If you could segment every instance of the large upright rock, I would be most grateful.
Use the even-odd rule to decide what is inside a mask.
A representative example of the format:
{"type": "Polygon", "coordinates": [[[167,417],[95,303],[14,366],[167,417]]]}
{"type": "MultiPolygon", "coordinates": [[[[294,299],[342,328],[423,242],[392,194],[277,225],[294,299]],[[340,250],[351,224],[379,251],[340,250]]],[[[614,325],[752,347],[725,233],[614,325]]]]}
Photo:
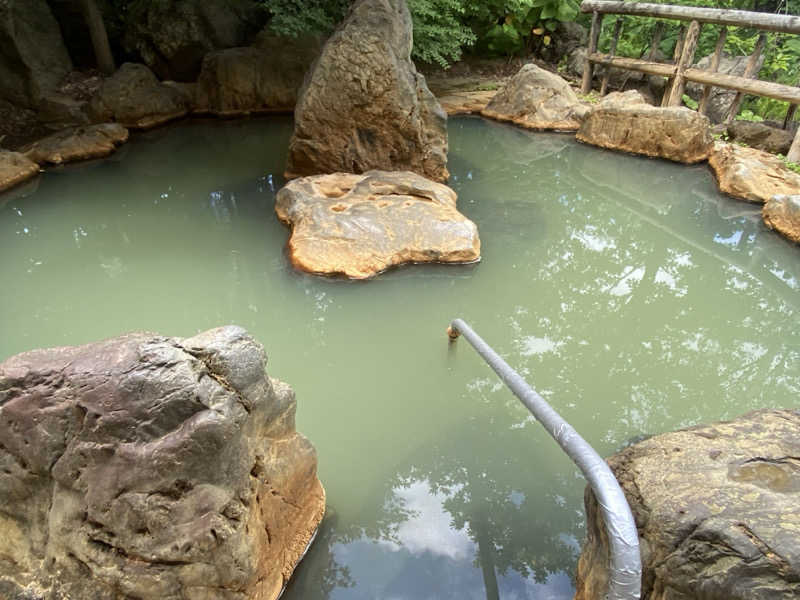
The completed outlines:
{"type": "MultiPolygon", "coordinates": [[[[800,464],[800,410],[760,410],[731,421],[691,428],[656,436],[635,444],[608,458],[608,463],[623,488],[639,531],[642,562],[642,598],[653,600],[790,600],[800,597],[800,464]]],[[[585,499],[587,514],[587,539],[579,561],[575,600],[602,599],[608,576],[608,545],[595,495],[587,488],[585,499]]]]}
{"type": "Polygon", "coordinates": [[[250,42],[266,19],[267,14],[256,0],[161,0],[157,2],[141,2],[126,15],[126,28],[122,39],[127,50],[138,53],[144,62],[163,80],[194,81],[198,76],[203,58],[210,51],[246,45],[250,42]]]}
{"type": "Polygon", "coordinates": [[[294,430],[295,398],[289,386],[265,376],[265,355],[261,346],[239,327],[224,327],[185,340],[138,333],[84,346],[38,350],[14,356],[0,365],[0,594],[3,598],[93,600],[136,598],[143,600],[271,600],[278,596],[313,534],[324,512],[324,492],[316,476],[316,455],[309,441],[294,430]]]}
{"type": "Polygon", "coordinates": [[[35,108],[44,94],[55,89],[60,81],[72,68],[71,61],[64,44],[58,24],[45,0],[0,0],[0,97],[26,107],[35,108]]]}
{"type": "Polygon", "coordinates": [[[620,101],[613,104],[601,104],[590,112],[581,125],[576,137],[583,142],[607,148],[662,158],[684,163],[696,163],[707,159],[713,146],[708,119],[696,112],[688,109],[672,107],[664,108],[624,101],[624,96],[620,96],[620,101]]]}
{"type": "Polygon", "coordinates": [[[530,63],[523,66],[493,97],[481,114],[497,120],[506,121],[531,129],[573,131],[579,128],[581,120],[580,101],[565,79],[555,74],[530,63]]]}
{"type": "Polygon", "coordinates": [[[301,93],[295,113],[295,131],[290,143],[287,177],[337,172],[361,173],[371,169],[410,170],[437,181],[447,180],[447,130],[446,115],[410,59],[412,44],[412,22],[405,0],[357,0],[344,22],[328,40],[301,93]]]}

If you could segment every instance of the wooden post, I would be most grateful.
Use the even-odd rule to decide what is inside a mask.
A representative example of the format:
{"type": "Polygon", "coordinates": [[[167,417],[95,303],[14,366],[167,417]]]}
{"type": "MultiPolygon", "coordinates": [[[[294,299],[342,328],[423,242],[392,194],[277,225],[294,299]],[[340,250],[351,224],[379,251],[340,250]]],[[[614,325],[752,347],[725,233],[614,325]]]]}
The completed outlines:
{"type": "Polygon", "coordinates": [[[795,115],[798,105],[796,104],[792,104],[788,107],[786,116],[784,121],[783,128],[785,131],[789,126],[795,115]]]}
{"type": "Polygon", "coordinates": [[[794,163],[800,163],[800,129],[798,129],[790,149],[787,155],[787,160],[794,163]]]}
{"type": "MultiPolygon", "coordinates": [[[[676,73],[677,71],[677,67],[681,54],[682,56],[683,43],[685,32],[685,26],[681,26],[673,55],[673,62],[676,66],[676,73]]],[[[670,77],[665,88],[662,98],[661,105],[663,107],[668,106],[671,90],[674,85],[674,77],[670,77]]]]}
{"type": "Polygon", "coordinates": [[[582,93],[587,94],[591,91],[592,85],[593,65],[588,56],[596,52],[599,37],[602,26],[602,21],[603,17],[598,12],[594,12],[592,18],[589,41],[582,82],[582,93]]]}
{"type": "Polygon", "coordinates": [[[658,21],[655,29],[653,35],[653,41],[649,52],[647,56],[646,60],[651,62],[654,61],[660,45],[664,30],[665,26],[665,21],[658,21]]]}
{"type": "MultiPolygon", "coordinates": [[[[766,42],[766,33],[761,33],[756,43],[754,50],[749,59],[745,69],[744,78],[755,78],[758,70],[758,63],[766,42]]],[[[725,121],[726,126],[731,124],[738,112],[745,94],[739,90],[735,97],[725,121]]]]}
{"type": "MultiPolygon", "coordinates": [[[[727,35],[727,27],[723,26],[721,29],[716,45],[715,50],[710,62],[709,69],[710,72],[717,72],[723,51],[727,35]]],[[[707,107],[713,86],[709,85],[705,85],[703,90],[703,94],[700,101],[698,111],[702,114],[706,113],[707,107]]]]}
{"type": "Polygon", "coordinates": [[[680,58],[676,65],[676,71],[668,102],[668,106],[680,106],[681,104],[686,82],[684,75],[685,69],[691,66],[695,55],[700,29],[700,25],[698,21],[692,21],[688,29],[680,58]]]}
{"type": "MultiPolygon", "coordinates": [[[[623,23],[623,19],[620,17],[616,21],[611,43],[610,45],[608,57],[612,57],[615,55],[616,49],[621,32],[623,23]]],[[[611,72],[611,67],[606,64],[600,92],[601,97],[606,95],[606,94],[611,72]]]]}

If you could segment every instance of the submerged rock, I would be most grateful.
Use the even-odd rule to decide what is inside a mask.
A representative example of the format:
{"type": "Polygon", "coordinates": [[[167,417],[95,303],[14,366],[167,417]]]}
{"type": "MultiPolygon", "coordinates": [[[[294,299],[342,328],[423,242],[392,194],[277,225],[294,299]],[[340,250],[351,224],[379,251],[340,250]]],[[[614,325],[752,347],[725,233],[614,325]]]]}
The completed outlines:
{"type": "Polygon", "coordinates": [[[48,164],[60,164],[70,162],[104,157],[114,152],[118,146],[126,142],[128,138],[128,130],[118,123],[106,123],[102,124],[67,129],[37,141],[22,150],[26,157],[40,165],[48,164]]]}
{"type": "Polygon", "coordinates": [[[39,166],[28,158],[22,153],[0,150],[0,192],[7,190],[23,182],[36,176],[39,172],[39,166]]]}
{"type": "Polygon", "coordinates": [[[780,158],[764,151],[721,142],[716,142],[708,161],[716,176],[719,190],[736,198],[753,202],[766,202],[775,195],[791,195],[800,193],[800,175],[790,170],[780,158]]]}
{"type": "Polygon", "coordinates": [[[185,116],[189,112],[190,104],[186,95],[174,87],[159,82],[153,73],[144,65],[133,63],[124,63],[116,73],[104,81],[99,91],[92,99],[90,105],[94,120],[100,122],[117,122],[128,128],[145,129],[185,116]]]}
{"type": "Polygon", "coordinates": [[[0,525],[0,587],[14,597],[108,600],[123,598],[173,600],[192,598],[228,600],[273,599],[278,596],[313,535],[324,511],[324,492],[316,476],[316,455],[309,441],[294,430],[295,399],[290,387],[266,376],[264,349],[240,327],[223,327],[184,339],[137,333],[83,346],[38,350],[17,355],[0,364],[0,525]]]}
{"type": "Polygon", "coordinates": [[[46,0],[2,0],[0,4],[0,96],[16,104],[30,108],[36,108],[43,95],[56,89],[60,81],[72,68],[71,60],[64,44],[59,26],[46,0]]]}
{"type": "MultiPolygon", "coordinates": [[[[788,600],[800,597],[800,513],[797,509],[800,489],[800,410],[761,410],[732,421],[696,427],[656,436],[635,444],[607,459],[623,489],[639,529],[643,568],[642,597],[652,600],[694,599],[767,600],[788,600]]],[[[587,488],[585,499],[587,515],[587,538],[579,562],[575,600],[591,600],[602,597],[608,575],[608,546],[595,495],[587,488]]]]}
{"type": "Polygon", "coordinates": [[[307,38],[296,40],[263,35],[259,39],[256,47],[234,48],[213,52],[206,55],[197,84],[197,110],[221,116],[232,116],[263,112],[286,112],[294,110],[297,100],[298,91],[302,85],[306,72],[320,51],[320,41],[316,38],[307,38]]]}
{"type": "Polygon", "coordinates": [[[630,104],[600,105],[588,114],[577,133],[577,139],[583,142],[607,148],[662,158],[684,163],[696,163],[707,159],[713,145],[707,118],[690,109],[670,107],[664,108],[634,103],[630,104]]]}
{"type": "Polygon", "coordinates": [[[438,181],[447,180],[447,116],[411,61],[412,37],[412,22],[405,0],[357,0],[343,23],[327,41],[301,92],[295,112],[295,130],[290,142],[286,177],[294,177],[321,173],[350,172],[361,173],[372,169],[409,170],[438,181]]]}
{"type": "Polygon", "coordinates": [[[371,277],[393,266],[411,262],[469,263],[480,259],[480,242],[476,225],[456,210],[456,193],[445,185],[430,181],[412,172],[371,171],[361,175],[340,173],[302,178],[290,182],[278,192],[275,209],[278,217],[292,228],[289,246],[291,261],[301,270],[321,274],[339,274],[358,279],[371,277]]]}
{"type": "Polygon", "coordinates": [[[774,196],[766,202],[762,210],[762,216],[765,223],[768,227],[775,230],[788,239],[796,243],[800,243],[800,189],[798,189],[798,194],[790,196],[782,195],[778,195],[774,196]]]}
{"type": "Polygon", "coordinates": [[[573,131],[578,129],[581,121],[580,112],[580,101],[567,82],[563,78],[530,63],[523,66],[492,99],[481,113],[483,116],[503,121],[507,121],[532,129],[573,131]]]}

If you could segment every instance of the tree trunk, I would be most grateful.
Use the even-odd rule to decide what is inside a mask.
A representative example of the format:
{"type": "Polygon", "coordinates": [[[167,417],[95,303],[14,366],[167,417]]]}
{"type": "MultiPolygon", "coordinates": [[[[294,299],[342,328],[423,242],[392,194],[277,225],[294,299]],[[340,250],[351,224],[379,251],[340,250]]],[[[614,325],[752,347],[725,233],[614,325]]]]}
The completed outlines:
{"type": "Polygon", "coordinates": [[[114,59],[111,51],[107,33],[102,15],[95,0],[78,0],[87,26],[89,30],[93,46],[98,69],[105,75],[112,75],[116,69],[114,59]]]}

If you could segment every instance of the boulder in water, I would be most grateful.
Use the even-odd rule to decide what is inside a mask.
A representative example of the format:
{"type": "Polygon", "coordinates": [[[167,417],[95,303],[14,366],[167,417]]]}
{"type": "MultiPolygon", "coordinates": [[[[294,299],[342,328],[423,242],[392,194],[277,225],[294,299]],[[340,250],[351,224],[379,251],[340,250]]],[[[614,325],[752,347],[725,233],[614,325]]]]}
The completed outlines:
{"type": "Polygon", "coordinates": [[[800,175],[790,170],[780,158],[764,151],[716,141],[709,159],[709,163],[716,176],[719,190],[738,199],[762,203],[777,195],[794,195],[800,193],[800,175]]]}

